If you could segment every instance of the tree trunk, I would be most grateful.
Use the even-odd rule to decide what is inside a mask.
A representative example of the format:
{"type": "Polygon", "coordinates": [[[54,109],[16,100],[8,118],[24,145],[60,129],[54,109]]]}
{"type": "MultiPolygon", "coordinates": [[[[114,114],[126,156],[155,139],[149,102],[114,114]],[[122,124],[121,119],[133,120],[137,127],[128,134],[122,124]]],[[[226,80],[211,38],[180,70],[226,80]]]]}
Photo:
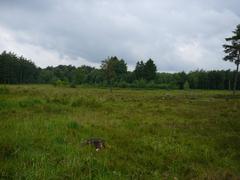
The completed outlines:
{"type": "Polygon", "coordinates": [[[112,84],[110,84],[110,91],[112,94],[112,84]]]}
{"type": "Polygon", "coordinates": [[[111,79],[109,83],[110,91],[112,94],[112,81],[111,79]]]}
{"type": "MultiPolygon", "coordinates": [[[[236,92],[237,83],[238,73],[239,65],[239,61],[237,64],[237,67],[234,80],[233,94],[234,96],[236,92]]],[[[239,59],[239,58],[238,57],[238,59],[239,59]]]]}
{"type": "Polygon", "coordinates": [[[228,89],[230,92],[231,88],[231,80],[228,80],[229,84],[228,82],[228,89]]]}

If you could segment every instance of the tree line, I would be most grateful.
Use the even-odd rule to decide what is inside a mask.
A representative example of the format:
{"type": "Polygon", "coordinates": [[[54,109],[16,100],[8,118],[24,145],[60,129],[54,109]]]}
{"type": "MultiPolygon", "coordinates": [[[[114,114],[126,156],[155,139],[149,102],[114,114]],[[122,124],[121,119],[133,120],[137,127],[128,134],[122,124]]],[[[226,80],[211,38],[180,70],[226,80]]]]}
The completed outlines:
{"type": "MultiPolygon", "coordinates": [[[[153,60],[149,59],[145,62],[141,61],[137,62],[134,71],[127,71],[127,63],[122,59],[115,56],[109,57],[103,61],[100,68],[98,68],[82,65],[84,66],[77,67],[70,65],[60,65],[55,67],[39,68],[31,61],[21,56],[20,57],[13,53],[4,51],[0,56],[0,83],[5,84],[39,83],[45,84],[64,85],[69,85],[73,86],[78,84],[100,86],[140,88],[178,89],[189,89],[187,88],[196,89],[233,89],[234,85],[234,78],[235,72],[230,70],[214,70],[210,71],[198,70],[187,73],[184,72],[170,73],[157,72],[157,68],[153,60]]],[[[236,84],[236,89],[240,89],[240,80],[238,80],[236,84]]]]}
{"type": "Polygon", "coordinates": [[[11,52],[8,52],[8,54],[5,50],[0,56],[0,83],[12,84],[25,83],[37,83],[38,81],[39,72],[40,68],[37,68],[35,64],[32,61],[28,60],[22,56],[20,57],[19,57],[15,54],[11,52]]]}
{"type": "Polygon", "coordinates": [[[210,71],[198,70],[187,73],[183,72],[173,73],[161,73],[157,72],[157,68],[153,60],[149,59],[145,62],[141,61],[137,62],[134,71],[128,71],[126,62],[122,59],[119,59],[115,56],[109,57],[102,62],[100,70],[94,67],[86,66],[77,67],[69,65],[60,65],[56,67],[38,68],[32,61],[20,56],[19,58],[15,53],[3,51],[0,55],[0,84],[41,83],[51,83],[57,85],[64,85],[69,84],[73,87],[77,84],[83,84],[103,86],[118,87],[150,88],[175,89],[229,89],[233,89],[234,95],[236,89],[240,89],[240,81],[238,78],[239,74],[240,54],[240,23],[233,32],[232,36],[225,39],[229,43],[223,45],[224,51],[226,55],[223,60],[232,62],[236,64],[236,71],[226,70],[214,70],[210,71]]]}

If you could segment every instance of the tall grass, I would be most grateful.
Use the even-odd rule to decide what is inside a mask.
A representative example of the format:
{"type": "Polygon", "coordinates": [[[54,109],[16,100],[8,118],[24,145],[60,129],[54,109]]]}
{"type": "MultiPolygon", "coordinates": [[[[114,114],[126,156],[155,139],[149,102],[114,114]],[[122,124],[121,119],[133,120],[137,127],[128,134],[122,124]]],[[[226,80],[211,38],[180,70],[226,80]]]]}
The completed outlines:
{"type": "Polygon", "coordinates": [[[111,94],[108,89],[86,88],[55,87],[46,85],[23,85],[21,86],[5,86],[0,92],[0,179],[238,179],[240,175],[240,153],[239,149],[240,139],[240,99],[231,97],[228,91],[193,91],[143,90],[115,89],[111,94]],[[106,141],[106,148],[98,152],[92,146],[82,146],[82,141],[92,137],[100,137],[106,141]]]}

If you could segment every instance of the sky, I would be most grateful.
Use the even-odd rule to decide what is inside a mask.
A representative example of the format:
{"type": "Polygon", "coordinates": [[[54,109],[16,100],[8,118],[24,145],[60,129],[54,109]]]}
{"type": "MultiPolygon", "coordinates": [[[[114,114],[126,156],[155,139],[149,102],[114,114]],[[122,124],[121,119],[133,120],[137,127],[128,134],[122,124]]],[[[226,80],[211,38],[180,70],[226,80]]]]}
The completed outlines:
{"type": "Polygon", "coordinates": [[[221,60],[224,56],[222,45],[225,43],[225,38],[231,36],[233,31],[240,22],[240,0],[170,0],[166,1],[162,0],[69,0],[65,1],[59,0],[0,0],[0,52],[5,50],[14,52],[27,58],[32,60],[39,67],[56,66],[62,64],[67,65],[71,64],[76,66],[87,65],[99,67],[102,61],[110,56],[116,56],[123,59],[127,62],[129,70],[133,70],[137,61],[141,60],[145,61],[152,58],[156,64],[159,71],[171,72],[201,69],[209,70],[216,69],[234,69],[234,64],[221,60]]]}

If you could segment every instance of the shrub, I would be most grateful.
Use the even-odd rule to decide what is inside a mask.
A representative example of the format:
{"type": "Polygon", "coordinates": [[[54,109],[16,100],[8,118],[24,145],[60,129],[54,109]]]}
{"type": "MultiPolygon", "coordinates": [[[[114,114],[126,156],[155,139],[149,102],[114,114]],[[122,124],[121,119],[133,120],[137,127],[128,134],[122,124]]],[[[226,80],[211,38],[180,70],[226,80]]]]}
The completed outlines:
{"type": "Polygon", "coordinates": [[[55,86],[65,86],[69,84],[67,81],[59,80],[59,79],[53,82],[54,87],[55,86]]]}
{"type": "Polygon", "coordinates": [[[158,84],[157,88],[158,87],[160,89],[169,89],[169,84],[158,84]]]}
{"type": "Polygon", "coordinates": [[[70,88],[76,88],[77,87],[75,83],[73,81],[70,85],[70,88]]]}
{"type": "Polygon", "coordinates": [[[147,84],[145,80],[143,79],[138,80],[134,81],[134,84],[136,88],[145,88],[147,84]]]}
{"type": "Polygon", "coordinates": [[[186,90],[190,89],[190,86],[187,80],[184,84],[184,90],[186,90]]]}
{"type": "Polygon", "coordinates": [[[157,84],[154,83],[154,81],[151,81],[147,83],[147,88],[157,88],[157,84]]]}
{"type": "Polygon", "coordinates": [[[118,84],[118,87],[123,88],[127,88],[128,87],[128,83],[124,81],[120,81],[118,84]]]}
{"type": "Polygon", "coordinates": [[[179,89],[178,85],[175,83],[173,82],[169,84],[168,89],[179,89]]]}

